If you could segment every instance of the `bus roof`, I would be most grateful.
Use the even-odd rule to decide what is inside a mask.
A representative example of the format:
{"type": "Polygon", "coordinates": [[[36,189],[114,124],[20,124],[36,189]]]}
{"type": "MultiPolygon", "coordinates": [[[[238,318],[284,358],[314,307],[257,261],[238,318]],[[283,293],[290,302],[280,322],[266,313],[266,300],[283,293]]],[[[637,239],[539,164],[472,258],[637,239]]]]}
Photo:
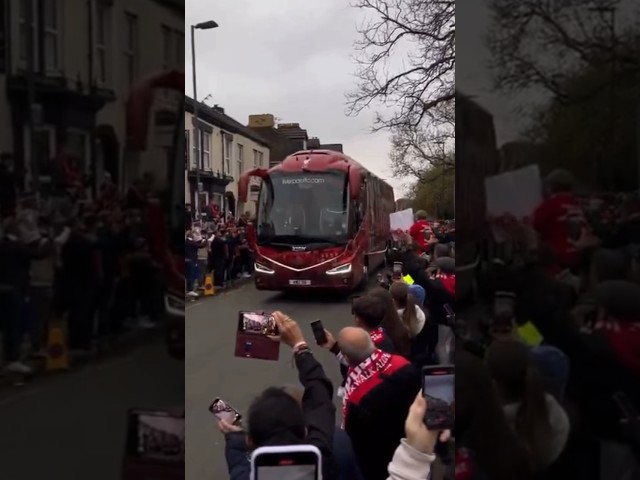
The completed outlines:
{"type": "Polygon", "coordinates": [[[330,170],[344,171],[346,174],[351,166],[357,167],[360,171],[373,177],[384,183],[386,183],[354,159],[343,153],[331,150],[317,150],[304,150],[296,152],[288,156],[280,163],[269,169],[269,173],[276,172],[316,172],[330,170]]]}

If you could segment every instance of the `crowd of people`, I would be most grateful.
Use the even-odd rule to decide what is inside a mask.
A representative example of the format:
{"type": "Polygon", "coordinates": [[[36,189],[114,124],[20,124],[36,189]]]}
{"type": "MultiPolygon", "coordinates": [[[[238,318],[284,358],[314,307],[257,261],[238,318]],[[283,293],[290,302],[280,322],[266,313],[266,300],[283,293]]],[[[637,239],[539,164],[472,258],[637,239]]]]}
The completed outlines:
{"type": "Polygon", "coordinates": [[[3,371],[8,374],[28,375],[33,372],[34,361],[45,357],[49,327],[55,322],[65,326],[67,346],[72,355],[92,353],[101,348],[106,348],[126,330],[154,328],[160,320],[164,307],[161,271],[151,256],[142,220],[146,203],[155,193],[153,178],[149,175],[134,184],[125,195],[121,195],[113,184],[107,181],[91,200],[87,194],[87,181],[68,173],[56,178],[47,197],[24,194],[15,181],[7,180],[2,183],[0,225],[0,326],[2,333],[2,349],[3,371]]]}
{"type": "Polygon", "coordinates": [[[250,239],[254,229],[250,214],[246,212],[237,219],[231,214],[225,215],[213,202],[204,209],[204,213],[198,218],[194,219],[190,204],[186,206],[188,221],[185,225],[185,241],[186,295],[193,298],[198,298],[197,286],[204,287],[204,275],[211,274],[215,290],[219,290],[229,286],[233,281],[239,278],[251,278],[253,271],[253,256],[250,239]]]}
{"type": "Polygon", "coordinates": [[[546,179],[546,196],[528,220],[510,228],[509,247],[488,262],[479,279],[481,299],[457,326],[461,346],[456,355],[456,450],[463,449],[456,464],[456,478],[527,479],[635,479],[639,476],[640,440],[637,407],[640,396],[640,293],[634,247],[639,242],[638,211],[626,210],[613,221],[603,221],[573,191],[574,180],[567,171],[554,171],[546,179]]]}
{"type": "Polygon", "coordinates": [[[420,234],[427,242],[418,244],[409,240],[410,235],[390,253],[388,261],[402,265],[402,272],[393,270],[380,278],[380,285],[353,300],[351,307],[352,322],[337,332],[324,331],[326,340],[321,346],[335,355],[335,367],[321,365],[314,356],[296,321],[282,312],[273,313],[279,329],[278,340],[291,347],[301,386],[271,387],[260,393],[251,405],[243,425],[219,421],[218,425],[226,440],[226,456],[230,478],[234,480],[249,480],[251,465],[247,452],[262,446],[295,445],[308,444],[317,447],[322,454],[323,479],[347,480],[426,479],[437,456],[453,471],[453,458],[450,453],[451,432],[428,431],[424,419],[428,406],[422,391],[422,366],[453,362],[453,345],[441,352],[442,329],[451,329],[453,320],[450,309],[455,299],[455,260],[451,257],[455,232],[453,225],[436,236],[432,224],[426,223],[420,234]],[[324,371],[327,367],[339,369],[343,379],[341,385],[334,385],[324,371]],[[334,402],[336,395],[341,398],[342,408],[336,410],[334,402]]]}

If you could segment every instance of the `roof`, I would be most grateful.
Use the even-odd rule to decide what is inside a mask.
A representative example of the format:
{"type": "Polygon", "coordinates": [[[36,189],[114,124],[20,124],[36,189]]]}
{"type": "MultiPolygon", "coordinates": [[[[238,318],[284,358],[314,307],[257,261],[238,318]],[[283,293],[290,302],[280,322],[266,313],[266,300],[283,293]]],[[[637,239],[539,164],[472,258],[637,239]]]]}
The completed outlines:
{"type": "MultiPolygon", "coordinates": [[[[225,114],[215,110],[202,102],[198,102],[198,118],[205,122],[220,128],[230,133],[238,134],[250,139],[259,144],[271,148],[271,144],[265,139],[250,128],[245,126],[231,117],[225,114]]],[[[185,111],[189,113],[193,114],[195,101],[191,98],[185,95],[185,111]]]]}

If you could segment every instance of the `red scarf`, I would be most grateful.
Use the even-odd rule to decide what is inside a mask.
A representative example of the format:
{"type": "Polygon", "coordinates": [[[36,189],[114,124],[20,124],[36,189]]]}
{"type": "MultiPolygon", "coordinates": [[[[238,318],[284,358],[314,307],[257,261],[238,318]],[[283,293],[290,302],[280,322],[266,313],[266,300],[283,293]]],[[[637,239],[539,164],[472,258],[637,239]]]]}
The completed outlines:
{"type": "Polygon", "coordinates": [[[451,274],[439,273],[435,278],[439,280],[448,294],[455,296],[455,274],[451,274]]]}
{"type": "Polygon", "coordinates": [[[382,327],[378,327],[370,332],[370,336],[376,348],[379,344],[384,338],[384,331],[382,327]]]}
{"type": "Polygon", "coordinates": [[[390,354],[377,349],[369,357],[354,368],[349,368],[346,382],[344,387],[345,391],[342,408],[342,427],[345,428],[347,411],[348,404],[358,405],[362,398],[382,382],[384,376],[388,376],[403,367],[409,364],[407,360],[400,356],[390,354]]]}
{"type": "Polygon", "coordinates": [[[600,331],[607,339],[619,361],[631,370],[640,374],[640,323],[636,322],[620,322],[615,320],[607,319],[597,323],[594,328],[595,331],[600,331]]]}
{"type": "Polygon", "coordinates": [[[474,477],[473,459],[470,453],[467,449],[461,448],[456,451],[455,456],[455,480],[470,480],[474,477]]]}

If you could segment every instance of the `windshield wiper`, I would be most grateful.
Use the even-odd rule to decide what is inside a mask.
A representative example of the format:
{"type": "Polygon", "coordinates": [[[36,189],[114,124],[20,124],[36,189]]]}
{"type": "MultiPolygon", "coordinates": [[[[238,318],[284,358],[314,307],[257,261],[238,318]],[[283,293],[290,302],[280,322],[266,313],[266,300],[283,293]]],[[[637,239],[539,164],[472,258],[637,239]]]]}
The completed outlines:
{"type": "Polygon", "coordinates": [[[258,239],[258,245],[287,247],[308,246],[315,244],[327,244],[337,246],[346,244],[346,241],[340,242],[326,238],[306,236],[286,235],[277,235],[266,239],[258,239]]]}

